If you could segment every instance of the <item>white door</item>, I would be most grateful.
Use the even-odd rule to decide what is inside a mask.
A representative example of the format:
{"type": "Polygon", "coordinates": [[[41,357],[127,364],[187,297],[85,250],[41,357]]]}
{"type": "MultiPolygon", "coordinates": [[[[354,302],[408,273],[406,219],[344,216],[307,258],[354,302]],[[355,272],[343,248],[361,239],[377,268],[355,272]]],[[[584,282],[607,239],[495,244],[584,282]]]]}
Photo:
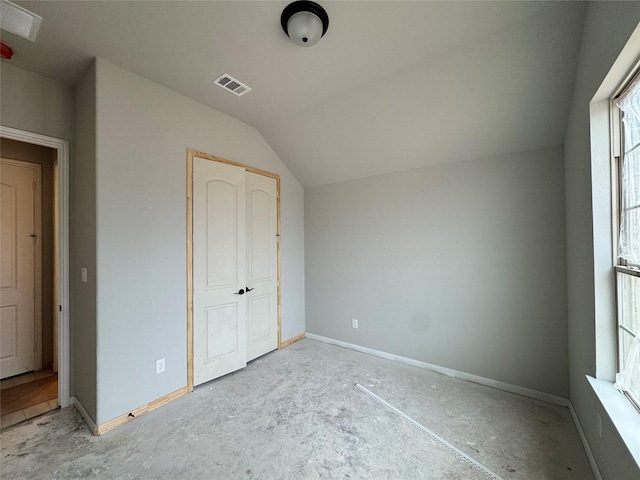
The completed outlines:
{"type": "Polygon", "coordinates": [[[246,172],[247,222],[247,291],[247,362],[278,348],[277,347],[277,188],[275,179],[262,175],[246,172]]]}
{"type": "Polygon", "coordinates": [[[40,165],[2,159],[0,166],[0,247],[1,257],[0,265],[0,373],[3,378],[34,370],[35,364],[35,300],[36,293],[35,276],[36,260],[37,206],[36,202],[40,165]]]}
{"type": "Polygon", "coordinates": [[[245,172],[242,168],[194,157],[193,162],[193,331],[194,385],[198,385],[244,367],[246,363],[246,304],[245,237],[246,223],[245,172]]]}

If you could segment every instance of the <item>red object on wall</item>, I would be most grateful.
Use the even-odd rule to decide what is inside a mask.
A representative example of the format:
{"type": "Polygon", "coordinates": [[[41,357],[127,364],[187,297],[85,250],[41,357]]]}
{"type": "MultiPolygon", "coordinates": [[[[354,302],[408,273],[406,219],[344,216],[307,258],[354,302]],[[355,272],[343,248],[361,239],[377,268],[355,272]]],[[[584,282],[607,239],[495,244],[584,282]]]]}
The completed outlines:
{"type": "Polygon", "coordinates": [[[4,43],[0,42],[0,53],[2,58],[7,59],[11,59],[13,54],[13,50],[7,45],[4,43]]]}

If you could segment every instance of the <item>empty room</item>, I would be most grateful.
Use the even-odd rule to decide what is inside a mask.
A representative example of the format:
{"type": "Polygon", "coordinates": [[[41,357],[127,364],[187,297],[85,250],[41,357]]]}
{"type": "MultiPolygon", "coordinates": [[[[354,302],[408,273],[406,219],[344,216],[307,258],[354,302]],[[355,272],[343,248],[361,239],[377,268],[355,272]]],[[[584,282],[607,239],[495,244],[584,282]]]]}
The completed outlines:
{"type": "Polygon", "coordinates": [[[0,358],[2,419],[0,477],[20,479],[360,479],[633,480],[640,474],[640,2],[626,1],[49,1],[0,0],[1,274],[0,358]]]}

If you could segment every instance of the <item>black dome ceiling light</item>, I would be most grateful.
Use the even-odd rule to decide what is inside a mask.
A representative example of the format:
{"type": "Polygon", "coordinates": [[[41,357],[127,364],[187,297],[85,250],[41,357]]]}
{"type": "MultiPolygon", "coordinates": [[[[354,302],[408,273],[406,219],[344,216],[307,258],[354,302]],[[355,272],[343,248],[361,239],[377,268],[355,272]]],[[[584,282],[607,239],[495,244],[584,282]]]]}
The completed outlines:
{"type": "Polygon", "coordinates": [[[314,45],[324,35],[328,28],[329,22],[329,18],[323,7],[313,1],[305,0],[299,0],[291,3],[283,10],[281,18],[281,24],[283,29],[293,42],[300,46],[306,47],[314,45]]]}

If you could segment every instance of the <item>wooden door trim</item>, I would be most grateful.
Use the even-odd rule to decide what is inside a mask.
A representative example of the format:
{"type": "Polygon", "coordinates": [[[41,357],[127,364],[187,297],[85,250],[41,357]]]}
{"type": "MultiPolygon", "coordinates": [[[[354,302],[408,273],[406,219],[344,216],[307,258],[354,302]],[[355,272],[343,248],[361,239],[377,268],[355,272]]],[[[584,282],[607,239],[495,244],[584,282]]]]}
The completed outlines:
{"type": "Polygon", "coordinates": [[[193,340],[193,158],[199,158],[235,166],[242,168],[246,171],[272,178],[276,180],[277,206],[277,318],[278,340],[278,350],[284,347],[281,341],[281,250],[280,242],[281,232],[280,187],[280,175],[198,151],[188,148],[187,153],[187,210],[186,214],[187,222],[187,391],[192,392],[194,387],[193,340]]]}

